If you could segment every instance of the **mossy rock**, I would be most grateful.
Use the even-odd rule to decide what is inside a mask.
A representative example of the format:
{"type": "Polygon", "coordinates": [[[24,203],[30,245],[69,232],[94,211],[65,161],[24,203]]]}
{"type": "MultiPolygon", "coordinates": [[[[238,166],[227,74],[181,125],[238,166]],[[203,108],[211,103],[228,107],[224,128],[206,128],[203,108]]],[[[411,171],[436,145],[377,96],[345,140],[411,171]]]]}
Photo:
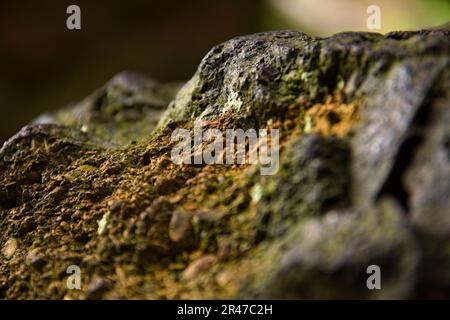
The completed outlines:
{"type": "Polygon", "coordinates": [[[82,102],[51,114],[43,115],[5,143],[0,152],[0,298],[13,299],[37,298],[66,299],[129,298],[157,299],[178,298],[413,298],[450,297],[450,221],[449,217],[450,197],[450,32],[445,28],[385,34],[347,32],[320,39],[296,31],[275,31],[235,38],[211,49],[194,75],[186,84],[162,84],[134,73],[121,73],[82,102]],[[172,133],[177,127],[191,131],[200,119],[206,128],[280,129],[280,164],[276,175],[260,176],[260,165],[178,165],[171,161],[172,133]],[[370,290],[366,287],[367,269],[371,264],[381,267],[381,290],[370,290]],[[80,266],[82,279],[81,291],[67,288],[68,266],[80,266]]]}

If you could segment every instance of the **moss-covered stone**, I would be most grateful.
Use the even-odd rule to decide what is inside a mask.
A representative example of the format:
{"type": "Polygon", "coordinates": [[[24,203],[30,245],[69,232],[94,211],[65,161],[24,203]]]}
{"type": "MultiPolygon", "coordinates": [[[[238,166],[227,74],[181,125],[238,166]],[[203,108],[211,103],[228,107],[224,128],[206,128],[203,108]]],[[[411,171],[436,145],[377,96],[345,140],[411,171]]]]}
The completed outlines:
{"type": "Polygon", "coordinates": [[[77,299],[119,298],[413,298],[450,296],[449,252],[450,222],[448,215],[450,187],[450,125],[449,91],[450,33],[446,28],[383,34],[343,33],[327,38],[313,38],[295,31],[276,31],[235,38],[215,47],[205,56],[193,78],[180,89],[177,84],[165,85],[130,73],[120,74],[81,103],[41,117],[9,140],[0,151],[0,298],[54,298],[77,299]],[[202,118],[205,129],[252,128],[280,129],[280,169],[274,176],[260,176],[259,165],[179,165],[171,162],[172,132],[176,127],[194,131],[194,122],[202,118]],[[375,264],[382,269],[382,290],[367,290],[367,266],[375,264]],[[66,285],[68,266],[81,266],[82,290],[69,290],[66,285]]]}

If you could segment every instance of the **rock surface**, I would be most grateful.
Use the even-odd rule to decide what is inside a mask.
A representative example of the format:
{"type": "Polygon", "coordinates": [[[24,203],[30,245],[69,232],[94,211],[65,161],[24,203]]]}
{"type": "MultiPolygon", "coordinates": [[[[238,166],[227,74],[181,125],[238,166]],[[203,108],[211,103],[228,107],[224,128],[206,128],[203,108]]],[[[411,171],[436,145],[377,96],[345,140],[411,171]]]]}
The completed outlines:
{"type": "Polygon", "coordinates": [[[178,84],[164,85],[132,73],[120,74],[80,104],[39,118],[5,143],[0,152],[0,298],[14,299],[37,298],[65,299],[160,298],[449,298],[450,290],[450,33],[446,28],[383,34],[367,33],[341,33],[328,38],[313,38],[295,31],[268,32],[236,38],[214,47],[204,58],[193,78],[180,89],[178,84]],[[201,120],[207,128],[280,129],[280,161],[277,175],[261,176],[257,165],[179,165],[171,162],[171,134],[176,127],[192,131],[195,120],[201,120]],[[81,290],[69,290],[66,285],[68,266],[79,265],[82,279],[81,290]],[[377,264],[381,271],[381,290],[368,290],[366,284],[368,266],[377,264]]]}

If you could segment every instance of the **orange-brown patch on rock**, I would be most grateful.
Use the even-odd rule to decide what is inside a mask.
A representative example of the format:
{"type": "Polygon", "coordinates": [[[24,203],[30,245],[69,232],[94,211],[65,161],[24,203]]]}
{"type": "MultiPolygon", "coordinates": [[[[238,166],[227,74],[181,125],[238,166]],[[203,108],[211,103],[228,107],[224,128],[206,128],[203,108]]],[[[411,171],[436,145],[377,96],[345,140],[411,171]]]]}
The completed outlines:
{"type": "Polygon", "coordinates": [[[305,131],[310,132],[315,132],[325,136],[333,135],[339,137],[347,136],[349,132],[359,120],[359,108],[357,103],[343,103],[339,101],[335,101],[330,97],[322,104],[316,104],[306,111],[305,116],[305,131]]]}

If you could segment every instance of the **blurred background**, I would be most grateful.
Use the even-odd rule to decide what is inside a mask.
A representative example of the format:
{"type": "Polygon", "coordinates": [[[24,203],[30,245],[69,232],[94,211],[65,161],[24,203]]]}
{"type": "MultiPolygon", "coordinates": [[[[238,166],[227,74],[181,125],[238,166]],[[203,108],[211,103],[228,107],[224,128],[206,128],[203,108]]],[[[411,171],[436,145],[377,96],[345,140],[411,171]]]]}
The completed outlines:
{"type": "Polygon", "coordinates": [[[81,100],[121,70],[138,71],[162,81],[187,80],[192,75],[201,59],[211,47],[234,36],[274,29],[294,29],[318,36],[325,36],[342,31],[374,31],[384,33],[389,31],[421,28],[441,25],[450,21],[450,0],[232,0],[131,0],[125,1],[51,0],[0,0],[0,145],[24,125],[43,112],[57,109],[70,103],[81,100]],[[66,29],[66,7],[76,3],[81,9],[82,29],[73,31],[66,29]],[[370,4],[378,5],[381,10],[381,30],[368,30],[366,22],[369,15],[366,11],[370,4]]]}

